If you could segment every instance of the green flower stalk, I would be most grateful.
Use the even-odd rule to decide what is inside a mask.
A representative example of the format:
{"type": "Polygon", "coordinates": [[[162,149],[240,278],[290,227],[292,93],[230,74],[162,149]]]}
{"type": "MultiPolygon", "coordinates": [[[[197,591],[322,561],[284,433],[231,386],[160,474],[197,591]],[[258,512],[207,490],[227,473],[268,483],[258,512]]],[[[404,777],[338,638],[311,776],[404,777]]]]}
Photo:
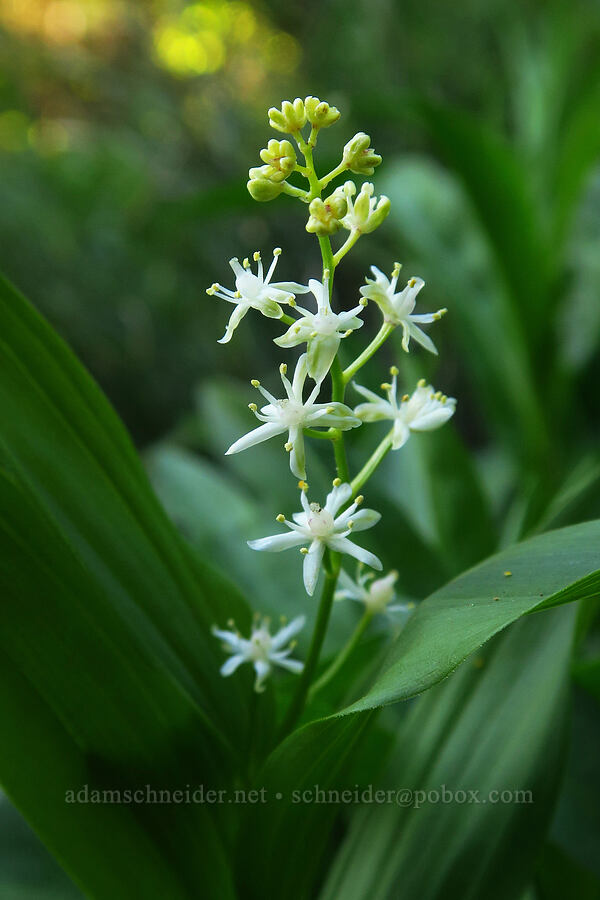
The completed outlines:
{"type": "MultiPolygon", "coordinates": [[[[307,233],[317,235],[322,259],[321,278],[311,278],[306,286],[295,281],[271,282],[280,250],[275,251],[273,263],[265,277],[259,252],[253,253],[259,269],[253,274],[248,259],[230,261],[236,277],[235,291],[214,284],[207,292],[235,305],[223,342],[228,342],[242,319],[251,310],[288,327],[273,338],[276,345],[287,352],[302,347],[291,383],[287,377],[287,363],[281,363],[280,373],[286,396],[281,400],[253,381],[268,402],[259,412],[255,402],[248,405],[261,424],[237,440],[226,452],[237,453],[278,435],[288,435],[282,447],[290,456],[291,475],[299,479],[299,509],[289,519],[281,512],[275,518],[285,529],[276,534],[247,541],[254,551],[282,552],[295,547],[301,551],[304,588],[311,598],[323,573],[323,588],[308,654],[282,727],[282,735],[291,729],[301,714],[314,680],[340,574],[343,588],[337,594],[365,602],[365,616],[313,693],[337,672],[356,647],[374,615],[390,607],[396,572],[372,582],[368,571],[354,583],[341,568],[342,555],[350,555],[371,569],[382,569],[382,561],[354,539],[358,532],[375,527],[381,516],[377,511],[362,508],[362,489],[390,450],[401,450],[413,431],[426,431],[441,426],[453,415],[456,403],[421,380],[412,394],[398,394],[398,368],[392,367],[392,384],[383,384],[384,398],[356,384],[365,401],[352,410],[345,401],[346,386],[356,373],[373,358],[396,328],[402,328],[402,348],[408,353],[410,339],[436,354],[436,347],[419,325],[437,322],[447,310],[414,314],[417,296],[423,285],[422,279],[412,277],[402,291],[396,291],[400,268],[396,262],[390,280],[372,266],[373,279],[368,278],[346,310],[338,307],[334,290],[335,270],[360,237],[374,232],[383,224],[391,208],[386,196],[376,197],[373,183],[347,180],[324,197],[326,186],[342,175],[371,176],[382,161],[365,132],[356,133],[342,148],[340,163],[330,172],[320,177],[313,162],[319,131],[339,122],[340,111],[316,97],[286,101],[268,111],[268,123],[276,131],[291,138],[271,139],[259,154],[263,165],[249,170],[248,191],[259,202],[274,200],[284,192],[308,206],[307,233]],[[310,495],[311,442],[314,438],[331,442],[336,473],[332,489],[322,504],[310,495]],[[391,423],[384,438],[353,477],[348,467],[345,440],[355,429],[384,421],[391,423]],[[382,317],[378,334],[344,370],[339,357],[344,338],[363,326],[365,309],[370,300],[382,317]],[[296,296],[311,293],[315,306],[299,305],[296,296]],[[335,251],[330,242],[339,232],[348,232],[335,251]],[[304,187],[289,183],[292,177],[305,180],[304,187]]],[[[300,667],[278,656],[279,643],[263,629],[257,639],[228,638],[233,656],[222,668],[227,676],[245,659],[256,663],[260,690],[274,663],[300,673],[300,667]]],[[[228,633],[216,628],[221,638],[228,633]]]]}

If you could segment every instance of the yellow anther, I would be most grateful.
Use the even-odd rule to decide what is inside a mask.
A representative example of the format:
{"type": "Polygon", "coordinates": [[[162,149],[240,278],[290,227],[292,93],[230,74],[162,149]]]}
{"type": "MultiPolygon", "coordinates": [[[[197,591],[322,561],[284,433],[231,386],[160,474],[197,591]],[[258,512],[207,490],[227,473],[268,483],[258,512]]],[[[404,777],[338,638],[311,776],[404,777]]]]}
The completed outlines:
{"type": "Polygon", "coordinates": [[[288,305],[293,308],[297,305],[296,302],[295,298],[292,296],[290,296],[290,297],[287,302],[288,302],[288,305]]]}
{"type": "Polygon", "coordinates": [[[352,333],[352,329],[349,329],[344,332],[343,337],[347,337],[351,335],[352,333]]]}
{"type": "Polygon", "coordinates": [[[405,402],[409,400],[410,398],[409,394],[405,393],[402,397],[402,402],[405,402]]]}
{"type": "Polygon", "coordinates": [[[401,264],[399,262],[395,262],[394,265],[392,272],[392,277],[394,277],[399,273],[401,268],[401,264]]]}
{"type": "Polygon", "coordinates": [[[250,268],[250,263],[248,257],[245,257],[243,261],[243,267],[246,269],[250,268]]]}
{"type": "Polygon", "coordinates": [[[354,524],[353,520],[349,520],[347,523],[347,527],[348,529],[352,529],[354,525],[354,524]]]}
{"type": "Polygon", "coordinates": [[[510,570],[506,570],[504,573],[505,578],[506,577],[508,577],[512,576],[512,572],[510,570]]]}
{"type": "Polygon", "coordinates": [[[287,371],[287,364],[283,363],[281,365],[280,363],[279,370],[281,375],[286,375],[287,371]]]}
{"type": "Polygon", "coordinates": [[[390,369],[390,374],[393,376],[397,376],[399,373],[399,371],[397,367],[396,366],[392,366],[390,369]]]}
{"type": "Polygon", "coordinates": [[[276,516],[276,521],[282,523],[285,521],[285,517],[284,514],[281,513],[276,516]]]}
{"type": "Polygon", "coordinates": [[[241,299],[242,295],[240,291],[238,289],[233,296],[237,299],[241,299]]]}
{"type": "Polygon", "coordinates": [[[289,441],[284,444],[284,448],[287,452],[291,452],[293,448],[293,444],[289,441]]]}
{"type": "Polygon", "coordinates": [[[418,280],[414,277],[412,277],[408,282],[408,286],[412,288],[413,287],[416,285],[417,281],[418,280]]]}
{"type": "Polygon", "coordinates": [[[441,391],[439,390],[433,395],[436,400],[440,401],[442,397],[443,396],[441,391]]]}
{"type": "Polygon", "coordinates": [[[304,555],[305,555],[309,552],[308,548],[304,547],[300,548],[300,553],[304,555]]]}
{"type": "Polygon", "coordinates": [[[340,486],[342,482],[341,479],[342,478],[337,477],[335,478],[334,478],[332,483],[334,487],[336,487],[340,486]]]}
{"type": "Polygon", "coordinates": [[[282,251],[282,249],[278,247],[273,249],[273,256],[277,256],[281,255],[282,251]]]}
{"type": "Polygon", "coordinates": [[[291,650],[295,649],[295,646],[296,648],[298,642],[295,639],[290,642],[289,646],[291,650]]]}
{"type": "Polygon", "coordinates": [[[362,495],[358,495],[355,499],[354,503],[355,502],[358,505],[362,504],[362,503],[364,500],[364,496],[362,495]]]}
{"type": "Polygon", "coordinates": [[[366,307],[368,304],[368,298],[364,297],[362,297],[359,301],[359,305],[366,307]]]}
{"type": "Polygon", "coordinates": [[[326,407],[326,413],[328,414],[332,414],[335,412],[335,408],[333,406],[330,406],[326,407]]]}
{"type": "Polygon", "coordinates": [[[426,386],[426,379],[422,378],[417,382],[417,387],[419,387],[421,388],[426,386]]]}
{"type": "Polygon", "coordinates": [[[258,408],[256,403],[250,403],[249,402],[248,407],[251,411],[256,412],[258,408]]]}
{"type": "Polygon", "coordinates": [[[298,483],[298,488],[303,491],[307,491],[309,487],[308,483],[304,480],[300,480],[298,483]]]}
{"type": "Polygon", "coordinates": [[[260,251],[255,251],[253,255],[253,259],[257,262],[260,261],[261,257],[260,251]]]}
{"type": "Polygon", "coordinates": [[[299,325],[295,327],[294,330],[295,333],[299,333],[301,330],[301,325],[300,327],[299,325]]]}
{"type": "MultiPolygon", "coordinates": [[[[310,337],[312,338],[316,338],[318,334],[318,332],[316,331],[312,331],[310,337]]],[[[300,329],[298,328],[297,330],[299,331],[300,329]]]]}
{"type": "Polygon", "coordinates": [[[387,391],[391,390],[391,386],[389,383],[385,382],[383,382],[380,386],[381,390],[386,391],[387,391]]]}
{"type": "Polygon", "coordinates": [[[251,387],[252,385],[255,389],[256,388],[260,387],[260,381],[257,379],[253,379],[250,381],[251,387]]]}

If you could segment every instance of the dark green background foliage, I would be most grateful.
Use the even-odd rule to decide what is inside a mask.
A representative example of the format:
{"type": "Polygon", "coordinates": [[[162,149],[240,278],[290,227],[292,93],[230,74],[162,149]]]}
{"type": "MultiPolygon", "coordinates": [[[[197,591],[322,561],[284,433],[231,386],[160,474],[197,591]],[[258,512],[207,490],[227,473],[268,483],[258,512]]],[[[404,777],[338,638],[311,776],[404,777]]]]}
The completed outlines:
{"type": "MultiPolygon", "coordinates": [[[[209,870],[206,897],[228,898],[243,883],[242,896],[309,896],[318,889],[322,900],[405,897],[540,900],[600,898],[599,763],[600,637],[596,616],[598,526],[579,525],[546,537],[543,532],[600,517],[600,7],[592,2],[325,0],[300,3],[160,0],[5,0],[0,6],[0,267],[75,351],[123,418],[172,526],[152,495],[135,452],[102,395],[38,317],[3,282],[0,299],[0,496],[3,548],[0,581],[7,604],[0,650],[3,715],[14,727],[0,750],[0,779],[59,859],[95,897],[133,897],[138,873],[143,897],[189,897],[209,870]],[[307,93],[325,98],[342,110],[341,122],[321,136],[316,163],[321,173],[336,164],[340,147],[358,130],[367,131],[384,161],[372,180],[392,201],[392,213],[376,234],[363,238],[336,274],[336,300],[350,307],[371,264],[424,277],[423,309],[449,308],[434,334],[441,358],[402,354],[396,335],[359,379],[373,389],[395,362],[409,388],[423,375],[459,402],[452,424],[389,455],[368,489],[368,503],[384,515],[367,542],[399,575],[399,593],[418,602],[432,594],[396,643],[375,686],[370,657],[390,639],[384,625],[372,628],[351,690],[344,671],[305,717],[313,721],[256,771],[290,682],[281,678],[262,700],[263,748],[248,724],[250,678],[218,679],[220,652],[208,629],[232,613],[243,624],[251,607],[273,615],[316,612],[300,591],[299,561],[250,553],[245,539],[272,532],[273,515],[294,510],[298,494],[281,447],[266,444],[225,460],[223,450],[251,426],[249,377],[274,389],[278,352],[272,322],[249,314],[228,346],[218,346],[230,308],[204,291],[216,279],[229,286],[227,259],[282,246],[281,278],[303,281],[319,274],[320,256],[298,204],[285,197],[259,206],[245,192],[246,173],[269,136],[265,108],[307,93]],[[248,779],[283,790],[327,779],[408,787],[532,788],[540,799],[534,809],[475,807],[316,809],[246,810],[240,820],[199,807],[162,816],[82,808],[69,820],[57,799],[74,778],[153,780],[178,770],[180,780],[227,783],[241,756],[248,761],[248,779]],[[442,589],[445,582],[499,550],[506,555],[442,589]],[[580,603],[511,622],[538,606],[580,599],[580,603]],[[409,697],[432,686],[422,698],[371,714],[372,707],[409,697]],[[299,852],[308,842],[322,849],[307,862],[299,852]],[[452,679],[436,684],[469,655],[452,679]],[[56,669],[56,653],[72,668],[56,669]],[[515,567],[514,581],[497,574],[515,567]]],[[[0,894],[4,900],[65,900],[79,895],[6,799],[1,799],[0,894]]],[[[356,610],[337,604],[324,650],[329,658],[356,622],[356,610]]],[[[378,440],[376,425],[349,438],[353,471],[378,440]]],[[[313,446],[313,482],[321,490],[332,477],[329,447],[313,446]]],[[[343,343],[348,362],[365,341],[362,332],[343,343]]],[[[376,330],[375,309],[369,309],[365,333],[376,330]]]]}

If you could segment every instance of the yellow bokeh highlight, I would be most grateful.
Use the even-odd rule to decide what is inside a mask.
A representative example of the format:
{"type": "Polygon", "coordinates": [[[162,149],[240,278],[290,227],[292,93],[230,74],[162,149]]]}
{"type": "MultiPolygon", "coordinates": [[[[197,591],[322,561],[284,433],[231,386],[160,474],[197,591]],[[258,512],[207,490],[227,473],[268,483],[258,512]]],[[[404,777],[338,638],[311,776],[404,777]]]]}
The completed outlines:
{"type": "Polygon", "coordinates": [[[257,85],[271,72],[287,73],[294,70],[300,58],[300,46],[290,34],[275,30],[246,3],[241,0],[208,0],[187,5],[178,14],[160,17],[154,28],[153,40],[157,63],[177,76],[186,77],[214,73],[233,62],[236,72],[252,73],[251,81],[257,85]]]}

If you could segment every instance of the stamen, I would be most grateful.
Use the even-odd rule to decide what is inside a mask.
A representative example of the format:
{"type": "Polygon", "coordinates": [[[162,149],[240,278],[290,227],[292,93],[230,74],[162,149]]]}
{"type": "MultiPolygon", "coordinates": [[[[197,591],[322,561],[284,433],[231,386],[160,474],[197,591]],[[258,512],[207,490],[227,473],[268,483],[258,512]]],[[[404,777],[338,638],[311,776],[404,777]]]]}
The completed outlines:
{"type": "Polygon", "coordinates": [[[309,486],[307,482],[301,479],[298,483],[298,488],[302,491],[306,492],[308,490],[309,486]]]}
{"type": "Polygon", "coordinates": [[[297,304],[295,299],[291,294],[290,297],[287,302],[289,306],[293,308],[296,307],[297,304]]]}
{"type": "Polygon", "coordinates": [[[350,530],[353,528],[354,524],[353,520],[348,520],[347,524],[347,528],[350,530]]]}
{"type": "Polygon", "coordinates": [[[258,408],[256,403],[250,403],[249,402],[248,407],[251,411],[256,412],[258,408]]]}
{"type": "Polygon", "coordinates": [[[506,577],[508,577],[512,576],[512,572],[510,570],[506,570],[504,573],[505,578],[506,577]]]}
{"type": "Polygon", "coordinates": [[[255,262],[256,262],[260,261],[261,257],[260,251],[255,251],[253,255],[253,258],[255,262]]]}
{"type": "Polygon", "coordinates": [[[279,369],[281,375],[286,375],[287,373],[287,364],[284,363],[280,364],[279,369]]]}
{"type": "Polygon", "coordinates": [[[359,301],[359,305],[365,307],[368,305],[368,298],[364,297],[362,297],[359,301]]]}
{"type": "Polygon", "coordinates": [[[276,521],[281,523],[285,522],[285,518],[284,514],[281,513],[276,516],[276,521]]]}
{"type": "Polygon", "coordinates": [[[336,487],[340,486],[342,482],[341,479],[342,478],[337,477],[335,478],[334,478],[332,483],[334,487],[336,487]]]}
{"type": "Polygon", "coordinates": [[[343,337],[347,337],[351,335],[352,333],[352,329],[349,329],[344,332],[343,337]]]}
{"type": "Polygon", "coordinates": [[[404,402],[408,401],[410,398],[409,393],[408,395],[407,393],[403,395],[401,399],[404,402]]]}
{"type": "Polygon", "coordinates": [[[417,383],[417,387],[419,387],[421,388],[426,386],[426,379],[422,378],[417,383]]]}
{"type": "Polygon", "coordinates": [[[242,266],[243,264],[244,269],[249,269],[250,267],[250,263],[248,258],[246,257],[243,261],[242,266]]]}
{"type": "Polygon", "coordinates": [[[327,414],[332,414],[335,412],[335,408],[332,406],[328,406],[325,411],[326,411],[327,414]]]}
{"type": "Polygon", "coordinates": [[[250,382],[251,386],[252,386],[255,388],[259,388],[260,386],[260,381],[257,379],[252,379],[250,382]]]}
{"type": "Polygon", "coordinates": [[[362,504],[364,500],[364,496],[363,495],[359,495],[355,498],[354,502],[358,505],[362,504]]]}
{"type": "Polygon", "coordinates": [[[276,257],[280,256],[282,252],[282,249],[278,247],[273,249],[273,256],[276,257]]]}
{"type": "Polygon", "coordinates": [[[388,391],[391,390],[391,386],[389,383],[385,382],[380,385],[380,389],[384,391],[388,391]]]}
{"type": "Polygon", "coordinates": [[[417,281],[418,280],[414,277],[412,277],[408,282],[408,286],[412,288],[413,287],[416,285],[417,281]]]}
{"type": "Polygon", "coordinates": [[[284,444],[284,448],[287,452],[291,452],[293,448],[293,446],[292,442],[289,442],[289,441],[284,444]]]}
{"type": "Polygon", "coordinates": [[[305,555],[309,552],[308,548],[304,547],[300,548],[300,553],[304,555],[305,555]]]}
{"type": "Polygon", "coordinates": [[[390,373],[392,376],[396,376],[400,373],[399,372],[398,368],[395,365],[390,368],[390,373]]]}

